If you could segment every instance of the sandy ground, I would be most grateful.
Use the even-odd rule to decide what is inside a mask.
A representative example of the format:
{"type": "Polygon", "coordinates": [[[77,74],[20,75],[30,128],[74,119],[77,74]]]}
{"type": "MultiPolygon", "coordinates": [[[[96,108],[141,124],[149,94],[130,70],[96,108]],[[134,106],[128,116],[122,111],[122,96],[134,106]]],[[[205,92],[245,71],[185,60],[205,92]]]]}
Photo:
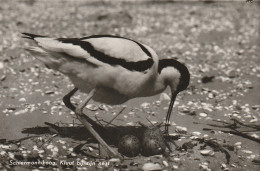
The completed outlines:
{"type": "MultiPolygon", "coordinates": [[[[173,3],[145,2],[141,3],[98,1],[89,2],[79,1],[72,2],[66,1],[62,2],[38,1],[16,1],[0,2],[0,112],[1,116],[0,125],[0,169],[29,170],[33,169],[54,170],[70,169],[109,170],[117,169],[126,170],[139,170],[147,163],[156,163],[160,170],[190,170],[191,166],[195,170],[259,170],[259,149],[260,71],[260,45],[259,4],[242,2],[224,3],[173,3]],[[133,158],[120,161],[116,160],[105,160],[92,157],[87,153],[98,153],[99,149],[90,150],[88,144],[96,145],[88,134],[78,127],[79,123],[75,117],[74,113],[65,108],[61,98],[74,87],[69,79],[59,73],[48,69],[33,57],[22,49],[31,43],[21,38],[20,32],[25,32],[58,37],[81,37],[94,34],[110,34],[123,36],[137,40],[150,46],[156,50],[160,58],[176,58],[187,65],[191,73],[191,82],[188,90],[180,94],[174,107],[171,123],[170,132],[179,136],[175,142],[180,146],[188,142],[197,144],[189,150],[177,150],[172,146],[173,152],[166,155],[161,155],[146,157],[140,155],[133,158]],[[31,161],[40,160],[61,162],[61,160],[95,162],[101,164],[92,166],[63,166],[16,166],[10,165],[10,160],[17,161],[31,161]],[[198,140],[214,140],[224,147],[231,157],[227,163],[227,155],[221,151],[198,140]],[[72,129],[65,130],[65,134],[52,132],[44,122],[49,122],[61,127],[72,129]],[[252,139],[226,132],[235,130],[254,138],[252,139]],[[233,123],[235,119],[237,127],[214,127],[214,125],[222,126],[226,123],[233,123]],[[81,153],[74,149],[80,145],[85,148],[86,153],[81,153]],[[202,150],[210,150],[209,154],[201,154],[202,150]],[[19,141],[12,141],[27,137],[19,141]],[[213,130],[202,130],[208,128],[213,130]]],[[[150,126],[148,120],[154,123],[164,121],[167,110],[168,100],[162,101],[162,94],[153,97],[134,99],[124,104],[127,108],[111,123],[120,126],[138,126],[138,120],[150,126]]],[[[102,119],[101,124],[110,121],[123,106],[103,106],[96,102],[92,102],[84,111],[94,119],[102,119]]],[[[75,103],[79,102],[85,95],[79,93],[72,99],[75,103]]],[[[169,94],[169,89],[164,92],[169,94]]]]}

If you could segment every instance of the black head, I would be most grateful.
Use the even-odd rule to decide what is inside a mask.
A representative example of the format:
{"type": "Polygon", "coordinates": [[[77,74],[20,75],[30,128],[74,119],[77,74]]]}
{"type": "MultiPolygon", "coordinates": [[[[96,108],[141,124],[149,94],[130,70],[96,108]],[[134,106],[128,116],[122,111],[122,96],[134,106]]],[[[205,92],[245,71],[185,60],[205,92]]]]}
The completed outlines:
{"type": "Polygon", "coordinates": [[[189,71],[186,66],[182,63],[176,60],[172,59],[161,59],[163,60],[159,60],[158,71],[160,74],[162,70],[167,67],[173,67],[179,71],[181,75],[180,78],[179,83],[177,88],[177,92],[183,91],[184,90],[188,87],[190,80],[190,75],[189,71]]]}

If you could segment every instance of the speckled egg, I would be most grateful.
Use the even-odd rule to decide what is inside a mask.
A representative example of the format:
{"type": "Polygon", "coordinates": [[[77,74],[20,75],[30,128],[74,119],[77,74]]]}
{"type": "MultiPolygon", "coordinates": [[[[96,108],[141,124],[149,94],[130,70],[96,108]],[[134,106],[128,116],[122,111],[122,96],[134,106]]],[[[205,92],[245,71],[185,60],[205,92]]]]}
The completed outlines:
{"type": "Polygon", "coordinates": [[[119,141],[118,147],[118,151],[122,154],[129,157],[133,157],[137,156],[140,152],[141,144],[140,140],[135,136],[133,135],[126,135],[122,137],[119,141]]]}
{"type": "Polygon", "coordinates": [[[159,127],[154,127],[150,128],[150,127],[145,130],[142,141],[142,153],[147,156],[155,155],[164,153],[166,147],[164,139],[163,134],[160,129],[159,127]]]}

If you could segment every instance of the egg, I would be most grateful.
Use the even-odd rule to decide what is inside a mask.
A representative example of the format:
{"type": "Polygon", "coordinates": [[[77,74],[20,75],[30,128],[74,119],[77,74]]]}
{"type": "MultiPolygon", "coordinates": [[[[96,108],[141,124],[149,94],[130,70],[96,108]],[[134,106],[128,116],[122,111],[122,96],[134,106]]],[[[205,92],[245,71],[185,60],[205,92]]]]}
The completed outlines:
{"type": "Polygon", "coordinates": [[[142,153],[147,156],[156,155],[164,153],[164,152],[166,148],[165,141],[162,133],[159,127],[155,126],[151,127],[148,127],[145,131],[143,135],[142,144],[142,153]]]}
{"type": "Polygon", "coordinates": [[[137,156],[140,152],[141,147],[141,143],[140,141],[136,136],[132,135],[126,135],[122,137],[119,141],[118,148],[118,152],[119,152],[124,155],[128,157],[133,157],[137,156]]]}

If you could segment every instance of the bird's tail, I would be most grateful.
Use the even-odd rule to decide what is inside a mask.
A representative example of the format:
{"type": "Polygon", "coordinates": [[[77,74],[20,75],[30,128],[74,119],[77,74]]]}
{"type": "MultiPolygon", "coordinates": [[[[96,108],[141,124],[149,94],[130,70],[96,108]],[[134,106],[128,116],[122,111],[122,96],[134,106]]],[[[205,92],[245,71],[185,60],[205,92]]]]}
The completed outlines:
{"type": "Polygon", "coordinates": [[[54,55],[51,55],[46,51],[43,49],[39,47],[35,47],[31,46],[32,47],[28,47],[24,48],[25,50],[29,52],[44,64],[47,68],[51,69],[58,70],[58,69],[62,63],[59,59],[60,58],[56,58],[52,56],[54,55]]]}
{"type": "Polygon", "coordinates": [[[34,40],[34,38],[39,37],[48,37],[46,36],[39,35],[28,33],[21,33],[24,35],[21,37],[34,40]]]}
{"type": "Polygon", "coordinates": [[[33,46],[29,47],[23,48],[32,54],[34,55],[41,56],[46,56],[49,54],[41,48],[39,47],[34,47],[33,46]]]}
{"type": "Polygon", "coordinates": [[[24,48],[25,50],[29,52],[38,59],[42,62],[49,68],[56,70],[59,70],[60,66],[63,64],[66,59],[66,57],[64,57],[64,54],[59,52],[59,47],[55,47],[58,41],[52,38],[46,37],[48,36],[37,35],[29,33],[21,33],[24,35],[21,37],[32,40],[36,43],[36,46],[32,46],[24,48]],[[54,51],[57,50],[58,48],[58,51],[54,51]]]}

